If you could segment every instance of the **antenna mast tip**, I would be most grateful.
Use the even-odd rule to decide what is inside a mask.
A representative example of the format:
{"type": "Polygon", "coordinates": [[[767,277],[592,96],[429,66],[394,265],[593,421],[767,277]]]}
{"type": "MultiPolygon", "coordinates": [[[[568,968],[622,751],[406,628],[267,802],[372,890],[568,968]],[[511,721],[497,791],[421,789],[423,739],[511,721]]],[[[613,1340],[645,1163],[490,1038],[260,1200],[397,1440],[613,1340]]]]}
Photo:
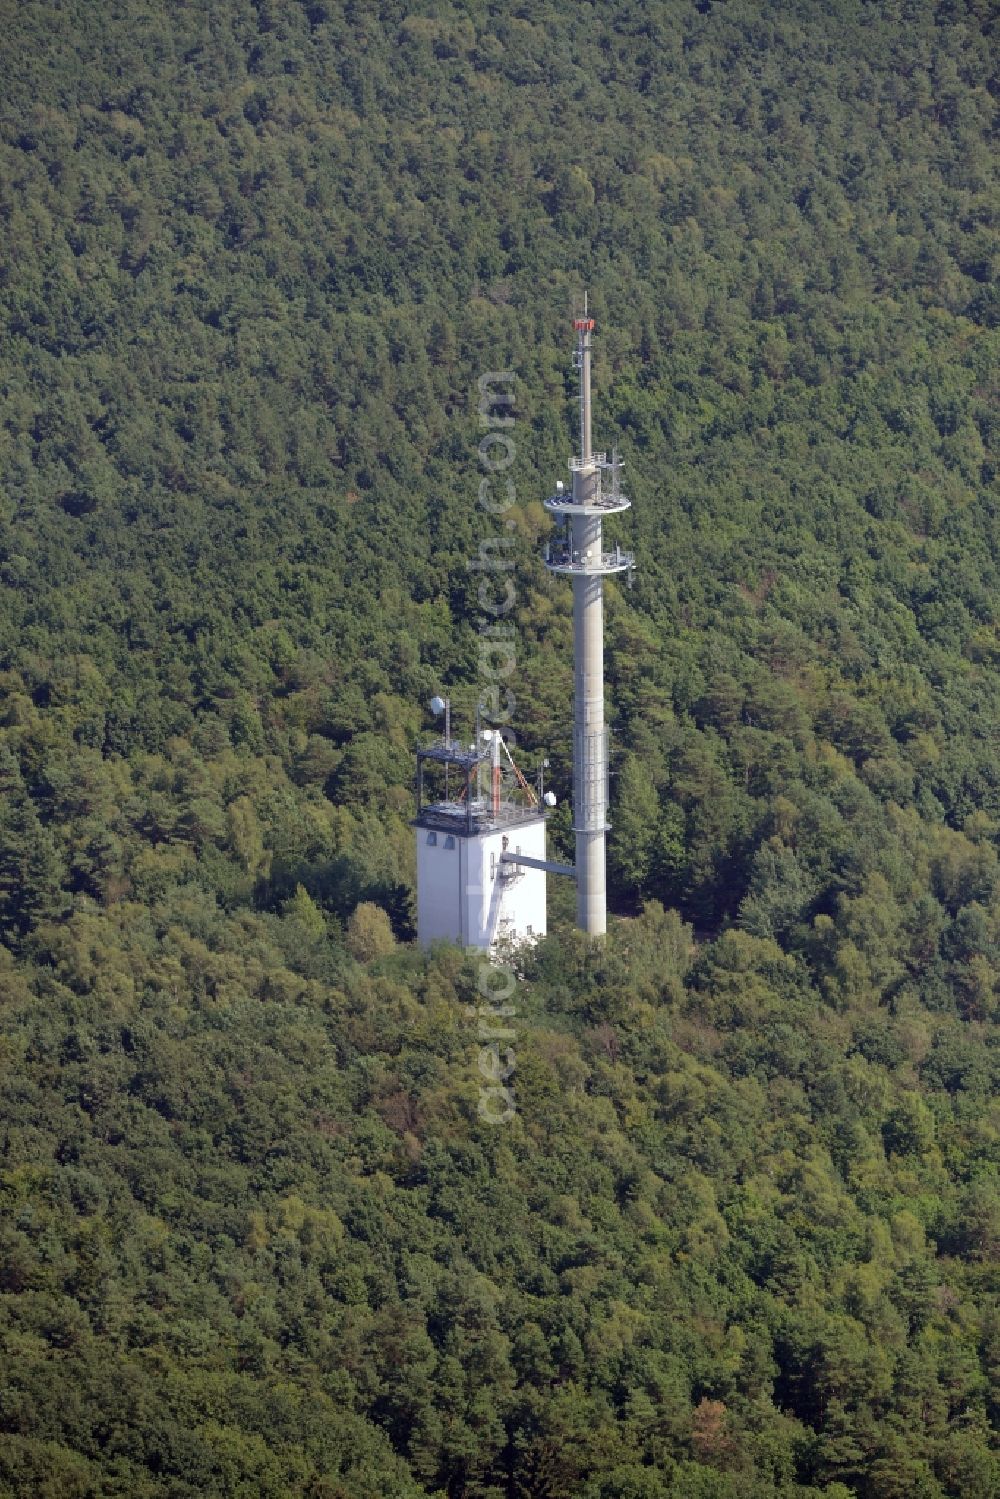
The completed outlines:
{"type": "Polygon", "coordinates": [[[594,319],[589,316],[589,293],[585,290],[584,297],[584,305],[582,317],[574,317],[573,322],[574,329],[578,332],[588,332],[592,331],[595,325],[594,319]]]}

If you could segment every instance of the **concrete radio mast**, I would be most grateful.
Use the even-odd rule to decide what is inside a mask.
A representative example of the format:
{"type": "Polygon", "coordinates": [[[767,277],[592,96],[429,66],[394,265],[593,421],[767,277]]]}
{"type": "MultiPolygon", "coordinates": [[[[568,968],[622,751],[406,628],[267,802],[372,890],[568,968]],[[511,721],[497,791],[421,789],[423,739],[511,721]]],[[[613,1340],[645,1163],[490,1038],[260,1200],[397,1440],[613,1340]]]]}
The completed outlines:
{"type": "Polygon", "coordinates": [[[575,678],[573,764],[573,829],[576,837],[577,925],[593,937],[606,933],[606,836],[608,829],[608,736],[604,716],[603,628],[603,577],[634,570],[634,555],[620,549],[604,551],[602,520],[630,508],[630,501],[620,492],[621,463],[615,451],[610,460],[604,452],[593,452],[591,429],[591,337],[595,324],[588,314],[585,296],[583,316],[572,321],[578,338],[573,365],[579,370],[580,452],[570,460],[571,488],[567,493],[561,482],[544,506],[561,522],[561,531],[546,548],[545,563],[551,573],[570,576],[573,581],[575,678]]]}
{"type": "Polygon", "coordinates": [[[546,858],[546,815],[557,799],[539,783],[537,794],[518,769],[499,729],[483,730],[478,709],[472,743],[452,738],[450,701],[436,696],[430,710],[444,721],[444,734],[435,744],[417,749],[416,807],[418,938],[423,945],[442,939],[485,950],[533,943],[546,933],[546,874],[569,876],[577,879],[577,926],[594,937],[606,932],[606,836],[608,829],[608,734],[604,720],[603,643],[603,577],[634,570],[634,556],[618,547],[604,550],[602,520],[631,508],[620,489],[621,461],[591,449],[591,334],[595,326],[584,302],[584,316],[573,320],[578,339],[573,363],[580,373],[580,453],[570,460],[571,490],[560,484],[545,504],[560,526],[544,552],[547,569],[573,579],[575,680],[573,763],[573,827],[576,839],[575,867],[551,861],[546,858]],[[503,775],[508,761],[513,775],[503,775]]]}

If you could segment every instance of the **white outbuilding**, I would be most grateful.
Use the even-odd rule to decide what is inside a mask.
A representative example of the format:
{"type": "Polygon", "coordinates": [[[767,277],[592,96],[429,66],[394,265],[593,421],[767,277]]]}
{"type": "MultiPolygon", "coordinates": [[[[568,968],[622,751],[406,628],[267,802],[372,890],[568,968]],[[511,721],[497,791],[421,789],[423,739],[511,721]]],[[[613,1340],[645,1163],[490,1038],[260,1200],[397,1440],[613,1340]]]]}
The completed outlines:
{"type": "Polygon", "coordinates": [[[417,750],[417,812],[414,822],[417,858],[417,919],[419,940],[424,946],[441,939],[484,950],[532,943],[546,933],[546,868],[546,809],[555,799],[539,797],[516,769],[498,729],[477,734],[477,741],[467,745],[451,739],[448,713],[445,734],[435,745],[417,750]]]}

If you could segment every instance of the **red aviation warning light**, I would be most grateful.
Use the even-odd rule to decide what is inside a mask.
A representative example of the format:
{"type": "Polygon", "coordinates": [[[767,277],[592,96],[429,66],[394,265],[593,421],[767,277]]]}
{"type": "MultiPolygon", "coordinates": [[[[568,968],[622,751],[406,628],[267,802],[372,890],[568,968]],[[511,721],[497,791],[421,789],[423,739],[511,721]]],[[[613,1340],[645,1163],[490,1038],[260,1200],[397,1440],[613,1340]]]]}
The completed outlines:
{"type": "Polygon", "coordinates": [[[573,319],[573,329],[580,333],[587,333],[592,332],[595,326],[595,320],[589,316],[588,301],[588,293],[584,292],[584,305],[582,317],[577,317],[573,319]]]}

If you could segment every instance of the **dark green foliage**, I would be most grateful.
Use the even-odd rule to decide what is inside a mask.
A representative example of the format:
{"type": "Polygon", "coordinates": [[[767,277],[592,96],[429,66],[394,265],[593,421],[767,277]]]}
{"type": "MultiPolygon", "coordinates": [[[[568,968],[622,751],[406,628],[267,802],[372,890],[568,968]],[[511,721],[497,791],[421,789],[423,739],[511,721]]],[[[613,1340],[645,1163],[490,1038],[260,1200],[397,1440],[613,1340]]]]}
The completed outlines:
{"type": "Polygon", "coordinates": [[[219,1],[210,5],[7,4],[0,83],[0,1003],[0,1347],[0,1493],[39,1496],[554,1499],[986,1499],[997,1492],[1000,1198],[996,1172],[1000,775],[996,18],[989,4],[608,3],[598,8],[219,1]],[[500,527],[477,505],[480,374],[515,370],[515,722],[524,766],[551,754],[556,856],[569,856],[570,594],[541,568],[545,494],[572,443],[568,315],[586,285],[598,318],[597,437],[626,453],[637,589],[608,588],[608,674],[615,721],[613,879],[618,921],[601,952],[567,929],[571,891],[552,891],[556,930],[518,976],[514,1121],[492,1130],[476,1114],[475,973],[455,951],[413,952],[412,754],[427,697],[448,686],[464,728],[480,694],[478,577],[467,565],[500,527]]]}

